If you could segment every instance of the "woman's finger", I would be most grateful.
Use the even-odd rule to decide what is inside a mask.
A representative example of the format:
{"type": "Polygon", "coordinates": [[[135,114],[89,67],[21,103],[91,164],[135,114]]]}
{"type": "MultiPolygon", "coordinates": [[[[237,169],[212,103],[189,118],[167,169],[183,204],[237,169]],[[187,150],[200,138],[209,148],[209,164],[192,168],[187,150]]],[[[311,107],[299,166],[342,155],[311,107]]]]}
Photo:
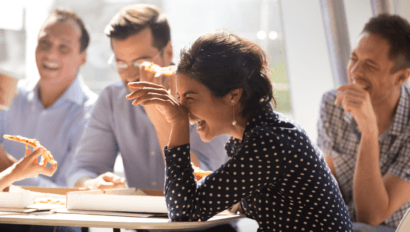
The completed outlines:
{"type": "Polygon", "coordinates": [[[144,102],[148,100],[154,99],[171,100],[168,94],[169,93],[164,94],[160,93],[150,93],[152,92],[145,94],[138,97],[133,101],[133,104],[136,105],[144,102]]]}
{"type": "Polygon", "coordinates": [[[168,99],[158,98],[150,98],[152,99],[147,99],[141,102],[139,102],[139,104],[144,105],[158,105],[165,106],[169,104],[172,104],[172,101],[168,99]]]}
{"type": "Polygon", "coordinates": [[[161,85],[146,81],[140,81],[138,82],[129,82],[128,85],[129,87],[136,88],[150,87],[155,88],[165,88],[161,85]]]}
{"type": "Polygon", "coordinates": [[[126,98],[127,99],[129,100],[134,99],[149,93],[165,94],[169,93],[163,88],[155,88],[146,87],[139,89],[127,95],[126,98]]]}
{"type": "Polygon", "coordinates": [[[40,174],[42,174],[48,176],[52,176],[55,172],[57,169],[57,164],[52,165],[50,168],[49,168],[42,166],[38,165],[38,168],[40,168],[40,174]]]}
{"type": "Polygon", "coordinates": [[[35,159],[41,155],[44,151],[44,148],[40,147],[36,149],[30,154],[28,156],[30,160],[35,159]]]}

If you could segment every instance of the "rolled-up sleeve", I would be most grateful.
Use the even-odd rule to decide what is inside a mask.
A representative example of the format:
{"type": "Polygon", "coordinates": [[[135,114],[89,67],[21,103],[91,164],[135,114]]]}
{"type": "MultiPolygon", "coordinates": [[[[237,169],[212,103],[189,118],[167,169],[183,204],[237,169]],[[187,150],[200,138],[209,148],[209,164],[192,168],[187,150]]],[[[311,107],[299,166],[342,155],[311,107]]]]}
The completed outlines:
{"type": "Polygon", "coordinates": [[[408,138],[403,140],[402,146],[397,155],[397,157],[392,165],[389,167],[388,172],[389,173],[402,179],[406,181],[410,182],[410,134],[406,133],[407,134],[400,135],[408,138]]]}

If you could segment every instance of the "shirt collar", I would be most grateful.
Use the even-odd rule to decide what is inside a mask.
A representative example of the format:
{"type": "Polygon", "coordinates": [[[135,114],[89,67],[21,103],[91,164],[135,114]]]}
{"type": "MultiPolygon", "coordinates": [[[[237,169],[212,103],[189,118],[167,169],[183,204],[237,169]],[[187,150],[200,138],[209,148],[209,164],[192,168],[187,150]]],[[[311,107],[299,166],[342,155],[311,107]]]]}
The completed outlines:
{"type": "Polygon", "coordinates": [[[254,112],[248,120],[247,124],[245,128],[244,135],[248,132],[253,130],[251,129],[255,128],[262,127],[266,126],[268,120],[272,119],[274,117],[278,117],[278,116],[274,114],[271,104],[268,102],[264,104],[262,109],[255,112],[254,112]]]}
{"type": "MultiPolygon", "coordinates": [[[[83,102],[85,97],[84,93],[82,90],[85,85],[80,74],[78,74],[76,78],[74,80],[65,91],[63,94],[56,102],[59,102],[65,100],[70,101],[78,105],[82,105],[83,102]]],[[[29,98],[34,98],[40,100],[39,97],[39,82],[37,82],[37,83],[29,94],[29,98]]]]}
{"type": "Polygon", "coordinates": [[[403,85],[402,84],[400,98],[396,109],[395,114],[389,127],[389,134],[396,135],[396,136],[402,134],[404,129],[406,129],[404,124],[402,123],[407,122],[407,121],[409,117],[409,112],[410,106],[408,93],[403,85]]]}
{"type": "Polygon", "coordinates": [[[229,157],[231,157],[235,154],[235,150],[234,150],[237,144],[241,144],[246,140],[246,136],[249,136],[249,133],[252,133],[254,128],[262,127],[266,126],[268,121],[278,117],[279,116],[273,112],[272,106],[269,102],[265,101],[263,104],[263,108],[252,113],[248,120],[246,124],[245,130],[243,134],[242,141],[239,140],[232,137],[229,140],[225,145],[225,149],[228,154],[229,157]]]}
{"type": "MultiPolygon", "coordinates": [[[[388,133],[388,134],[395,135],[400,135],[405,127],[406,126],[402,124],[409,118],[409,114],[410,106],[408,93],[405,88],[402,84],[401,90],[400,97],[393,119],[389,126],[388,133]]],[[[343,112],[343,117],[345,121],[355,127],[357,126],[357,124],[353,117],[352,113],[348,113],[344,111],[343,112]]]]}
{"type": "Polygon", "coordinates": [[[269,102],[265,102],[262,109],[252,113],[247,122],[244,133],[242,139],[240,143],[239,139],[234,139],[232,136],[231,138],[227,144],[226,148],[231,146],[235,144],[241,143],[241,142],[245,141],[247,135],[255,128],[262,127],[266,126],[268,121],[273,119],[275,117],[276,119],[279,115],[275,114],[270,103],[269,102]]]}

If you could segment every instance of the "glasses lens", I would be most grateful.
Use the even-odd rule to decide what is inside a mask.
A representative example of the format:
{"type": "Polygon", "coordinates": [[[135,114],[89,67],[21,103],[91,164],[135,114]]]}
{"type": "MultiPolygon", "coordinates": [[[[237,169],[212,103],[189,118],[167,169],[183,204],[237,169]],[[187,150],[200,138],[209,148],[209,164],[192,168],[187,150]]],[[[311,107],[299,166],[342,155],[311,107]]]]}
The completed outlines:
{"type": "Polygon", "coordinates": [[[122,62],[113,62],[112,66],[120,73],[122,73],[126,71],[128,67],[128,65],[126,63],[122,62]]]}
{"type": "Polygon", "coordinates": [[[133,64],[135,68],[139,68],[144,61],[145,63],[145,60],[141,60],[143,61],[140,60],[139,61],[135,61],[133,64]]]}

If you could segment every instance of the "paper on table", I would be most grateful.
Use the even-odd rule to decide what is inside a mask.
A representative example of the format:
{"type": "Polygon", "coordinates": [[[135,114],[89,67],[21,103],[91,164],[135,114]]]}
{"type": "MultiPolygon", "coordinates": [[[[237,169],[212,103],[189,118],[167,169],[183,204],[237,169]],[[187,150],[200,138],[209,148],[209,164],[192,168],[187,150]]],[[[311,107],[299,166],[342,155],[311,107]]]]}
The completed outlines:
{"type": "Polygon", "coordinates": [[[106,190],[105,191],[97,190],[77,192],[71,192],[67,193],[67,210],[93,210],[100,211],[133,212],[156,213],[168,213],[164,196],[149,196],[144,194],[141,190],[133,188],[126,189],[106,190]]]}
{"type": "Polygon", "coordinates": [[[51,211],[54,212],[59,213],[78,214],[95,215],[112,216],[116,216],[135,217],[143,218],[156,217],[167,217],[169,216],[165,213],[145,213],[125,212],[111,212],[113,211],[107,212],[103,211],[87,210],[69,210],[65,208],[63,209],[55,209],[51,211]]]}
{"type": "Polygon", "coordinates": [[[22,192],[14,193],[4,192],[0,192],[0,207],[9,208],[24,208],[28,206],[33,204],[34,202],[30,192],[22,192]]]}
{"type": "Polygon", "coordinates": [[[32,191],[26,190],[20,187],[11,185],[9,192],[0,192],[0,208],[19,209],[23,212],[48,210],[52,209],[61,208],[65,208],[65,203],[66,199],[65,195],[45,193],[34,192],[32,191]]]}

